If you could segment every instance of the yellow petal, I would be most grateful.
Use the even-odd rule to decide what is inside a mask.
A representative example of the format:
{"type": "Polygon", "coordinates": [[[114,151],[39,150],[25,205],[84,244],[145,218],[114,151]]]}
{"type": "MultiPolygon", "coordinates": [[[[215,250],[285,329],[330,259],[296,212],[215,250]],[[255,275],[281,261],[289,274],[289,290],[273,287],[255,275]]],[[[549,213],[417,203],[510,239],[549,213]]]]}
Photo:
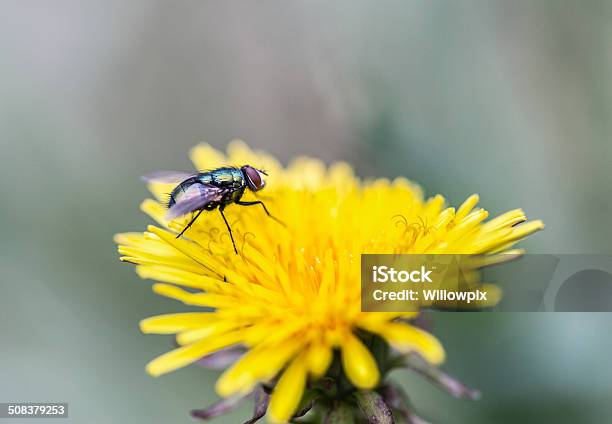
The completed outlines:
{"type": "Polygon", "coordinates": [[[166,207],[161,203],[157,201],[150,199],[146,199],[140,204],[140,209],[159,224],[165,227],[168,225],[168,221],[165,217],[168,211],[167,207],[166,207]]]}
{"type": "Polygon", "coordinates": [[[174,334],[178,332],[201,327],[211,322],[219,319],[214,313],[202,312],[197,313],[180,313],[160,315],[144,319],[140,323],[140,328],[143,333],[168,334],[174,334]]]}
{"type": "Polygon", "coordinates": [[[232,306],[236,303],[229,296],[208,294],[202,292],[194,293],[184,290],[174,285],[159,283],[153,284],[152,289],[156,294],[178,300],[188,305],[216,308],[232,306]]]}
{"type": "Polygon", "coordinates": [[[433,336],[425,331],[407,324],[395,323],[387,323],[376,332],[383,337],[395,348],[404,353],[414,352],[418,353],[431,363],[435,364],[439,364],[443,362],[445,357],[445,352],[440,342],[433,336]]]}
{"type": "Polygon", "coordinates": [[[351,382],[357,387],[361,389],[369,389],[373,388],[378,384],[379,378],[379,371],[375,360],[370,352],[358,338],[352,334],[348,334],[342,347],[342,353],[341,358],[345,373],[351,382]]]}
{"type": "Polygon", "coordinates": [[[455,221],[457,223],[467,216],[479,201],[479,194],[473,194],[467,198],[464,202],[458,209],[455,215],[455,221]]]}
{"type": "Polygon", "coordinates": [[[148,189],[154,196],[158,201],[166,205],[169,199],[169,195],[179,182],[173,183],[168,183],[156,181],[151,181],[146,184],[148,189]]]}
{"type": "Polygon", "coordinates": [[[294,360],[284,372],[277,384],[272,395],[268,409],[268,421],[272,423],[285,423],[294,415],[299,405],[303,395],[306,382],[306,366],[301,356],[294,360]]]}
{"type": "Polygon", "coordinates": [[[332,349],[328,345],[318,342],[311,346],[308,352],[308,364],[310,373],[315,377],[320,377],[325,374],[331,362],[333,355],[332,349]]]}
{"type": "Polygon", "coordinates": [[[191,148],[190,157],[195,166],[198,171],[204,171],[217,168],[224,165],[227,165],[225,156],[220,151],[207,144],[203,143],[191,148]]]}
{"type": "Polygon", "coordinates": [[[178,251],[209,270],[219,275],[223,275],[222,273],[227,271],[219,265],[215,257],[212,257],[206,254],[202,247],[194,243],[181,238],[178,238],[173,234],[151,225],[149,225],[147,229],[178,251]]]}
{"type": "Polygon", "coordinates": [[[281,344],[255,348],[251,350],[237,361],[234,365],[223,373],[217,381],[215,388],[218,394],[223,397],[228,397],[237,394],[246,394],[250,392],[258,381],[265,381],[275,376],[296,353],[302,346],[297,343],[291,343],[290,341],[281,344]]]}
{"type": "Polygon", "coordinates": [[[192,344],[173,350],[158,357],[147,364],[146,371],[153,376],[159,376],[190,364],[203,357],[220,349],[239,343],[242,339],[242,335],[240,331],[228,333],[214,336],[204,339],[192,344]]]}
{"type": "Polygon", "coordinates": [[[222,291],[222,286],[219,285],[219,280],[209,277],[182,270],[176,267],[153,265],[151,266],[137,266],[136,271],[140,278],[144,279],[148,279],[175,284],[187,287],[213,292],[222,291]]]}
{"type": "Polygon", "coordinates": [[[222,334],[235,329],[240,326],[236,322],[228,320],[215,320],[217,321],[200,326],[200,328],[196,328],[188,329],[179,333],[176,337],[176,340],[179,345],[186,345],[215,334],[222,334]]]}
{"type": "MultiPolygon", "coordinates": [[[[227,153],[228,159],[232,165],[241,166],[247,164],[251,164],[252,160],[256,160],[256,156],[250,148],[243,140],[236,139],[228,143],[227,149],[227,153]]],[[[258,164],[252,163],[253,166],[261,166],[258,164]]]]}
{"type": "Polygon", "coordinates": [[[531,221],[527,223],[522,224],[518,226],[513,227],[513,232],[510,238],[512,241],[521,239],[537,231],[544,229],[544,223],[540,220],[534,220],[536,221],[531,221]]]}

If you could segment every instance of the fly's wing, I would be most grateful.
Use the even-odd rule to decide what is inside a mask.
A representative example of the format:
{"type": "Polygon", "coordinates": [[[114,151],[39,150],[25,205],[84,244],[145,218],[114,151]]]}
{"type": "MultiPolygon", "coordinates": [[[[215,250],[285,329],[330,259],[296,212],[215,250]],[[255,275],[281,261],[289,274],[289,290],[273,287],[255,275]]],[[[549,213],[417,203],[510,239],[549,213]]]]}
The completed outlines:
{"type": "Polygon", "coordinates": [[[222,199],[223,193],[223,189],[210,185],[196,183],[188,187],[185,191],[180,193],[179,197],[176,202],[168,211],[166,218],[171,219],[184,215],[202,208],[210,202],[219,201],[222,199]]]}
{"type": "Polygon", "coordinates": [[[196,175],[197,175],[197,172],[170,171],[158,171],[146,175],[142,177],[142,180],[146,182],[172,183],[185,181],[187,179],[196,175]]]}

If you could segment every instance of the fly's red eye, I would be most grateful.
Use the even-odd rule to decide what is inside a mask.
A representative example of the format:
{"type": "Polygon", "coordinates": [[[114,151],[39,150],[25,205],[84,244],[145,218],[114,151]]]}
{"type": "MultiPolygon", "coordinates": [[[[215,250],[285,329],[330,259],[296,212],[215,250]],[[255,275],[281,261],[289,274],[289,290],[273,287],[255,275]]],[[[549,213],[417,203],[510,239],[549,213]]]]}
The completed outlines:
{"type": "Polygon", "coordinates": [[[264,185],[264,181],[263,181],[259,171],[251,166],[243,166],[243,170],[247,178],[247,183],[248,181],[249,187],[253,190],[258,190],[262,189],[264,185]]]}

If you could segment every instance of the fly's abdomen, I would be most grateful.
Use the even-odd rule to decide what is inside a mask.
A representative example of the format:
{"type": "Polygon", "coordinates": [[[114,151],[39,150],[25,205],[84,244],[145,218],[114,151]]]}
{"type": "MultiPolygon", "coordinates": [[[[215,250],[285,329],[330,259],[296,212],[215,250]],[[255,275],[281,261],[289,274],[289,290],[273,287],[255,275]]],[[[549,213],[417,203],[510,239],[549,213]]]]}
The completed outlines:
{"type": "Polygon", "coordinates": [[[180,200],[182,196],[185,192],[191,185],[200,183],[198,177],[192,177],[182,182],[174,188],[170,194],[168,201],[168,207],[172,207],[176,202],[180,200]]]}

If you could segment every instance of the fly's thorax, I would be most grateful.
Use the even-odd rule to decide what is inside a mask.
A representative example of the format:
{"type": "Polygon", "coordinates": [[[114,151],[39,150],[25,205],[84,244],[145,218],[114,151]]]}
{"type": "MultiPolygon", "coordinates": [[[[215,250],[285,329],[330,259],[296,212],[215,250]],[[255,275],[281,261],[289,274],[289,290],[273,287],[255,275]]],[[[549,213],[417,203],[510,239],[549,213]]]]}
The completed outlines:
{"type": "Polygon", "coordinates": [[[233,203],[239,201],[243,195],[245,190],[245,186],[241,188],[236,190],[230,193],[226,201],[229,203],[233,203]]]}
{"type": "Polygon", "coordinates": [[[221,168],[205,173],[199,175],[200,181],[205,184],[210,184],[220,188],[233,189],[238,189],[245,186],[245,181],[242,172],[236,168],[231,168],[221,168]]]}

